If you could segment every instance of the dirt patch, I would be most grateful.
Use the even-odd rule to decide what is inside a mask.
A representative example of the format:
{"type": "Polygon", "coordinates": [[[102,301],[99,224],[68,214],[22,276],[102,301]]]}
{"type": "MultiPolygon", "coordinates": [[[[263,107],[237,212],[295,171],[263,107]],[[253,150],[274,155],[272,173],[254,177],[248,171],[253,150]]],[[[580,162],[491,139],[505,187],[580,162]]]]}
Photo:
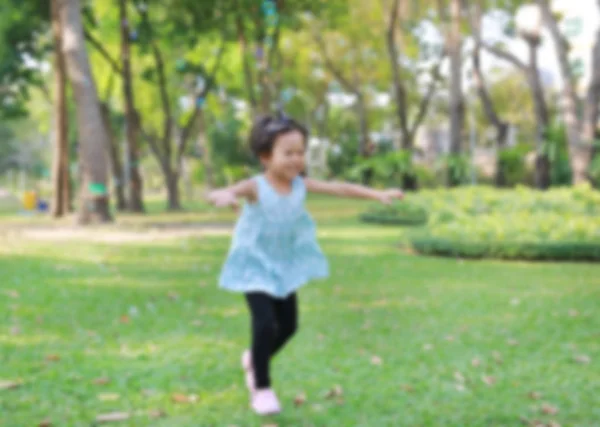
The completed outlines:
{"type": "Polygon", "coordinates": [[[122,228],[113,226],[99,227],[55,226],[49,227],[38,226],[34,227],[20,227],[4,230],[3,236],[7,237],[43,241],[81,241],[101,243],[128,243],[147,242],[196,237],[215,236],[229,236],[232,230],[232,225],[228,224],[156,224],[145,226],[141,228],[122,228]]]}

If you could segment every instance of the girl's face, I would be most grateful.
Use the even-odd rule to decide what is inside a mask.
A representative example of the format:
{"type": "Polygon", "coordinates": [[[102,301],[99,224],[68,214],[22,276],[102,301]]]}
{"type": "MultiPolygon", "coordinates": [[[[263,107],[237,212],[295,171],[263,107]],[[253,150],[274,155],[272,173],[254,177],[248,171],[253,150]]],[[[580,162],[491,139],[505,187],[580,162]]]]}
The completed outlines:
{"type": "Polygon", "coordinates": [[[275,141],[271,154],[260,159],[267,170],[274,173],[280,177],[291,181],[303,172],[305,168],[305,152],[306,150],[304,136],[298,131],[292,131],[279,135],[275,141]]]}

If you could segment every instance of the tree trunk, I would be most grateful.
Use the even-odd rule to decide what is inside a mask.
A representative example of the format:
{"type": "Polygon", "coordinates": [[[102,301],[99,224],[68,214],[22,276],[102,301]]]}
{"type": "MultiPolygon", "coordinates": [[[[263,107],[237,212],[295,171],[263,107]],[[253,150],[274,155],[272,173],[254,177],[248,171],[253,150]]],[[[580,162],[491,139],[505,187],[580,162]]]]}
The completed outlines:
{"type": "Polygon", "coordinates": [[[58,0],[52,0],[51,4],[52,18],[52,27],[55,44],[55,132],[54,141],[55,147],[53,159],[52,173],[53,181],[53,193],[51,207],[51,213],[53,217],[58,218],[63,216],[71,212],[71,188],[68,139],[68,116],[66,86],[67,82],[65,59],[62,50],[62,28],[58,0]]]}
{"type": "Polygon", "coordinates": [[[118,144],[111,126],[110,113],[108,105],[102,102],[100,106],[104,126],[109,137],[109,145],[108,149],[109,161],[112,171],[114,188],[117,207],[118,211],[124,211],[127,209],[127,205],[125,195],[123,167],[121,161],[121,155],[118,144]]]}
{"type": "Polygon", "coordinates": [[[170,211],[179,211],[182,209],[180,201],[179,178],[179,174],[175,171],[169,168],[164,171],[166,188],[167,188],[167,196],[168,201],[167,208],[170,211]]]}
{"type": "Polygon", "coordinates": [[[204,170],[205,182],[207,189],[212,189],[215,187],[213,166],[212,157],[212,149],[209,141],[206,135],[206,127],[204,111],[205,110],[201,109],[198,112],[198,130],[197,145],[201,153],[204,170]]]}
{"type": "Polygon", "coordinates": [[[549,125],[549,117],[543,89],[538,68],[538,41],[534,40],[527,40],[530,61],[527,73],[534,103],[534,109],[536,120],[536,150],[535,173],[535,184],[538,189],[547,189],[550,185],[550,171],[551,171],[549,158],[545,148],[546,132],[549,125]]]}
{"type": "Polygon", "coordinates": [[[589,165],[589,146],[585,146],[582,142],[582,124],[578,115],[578,97],[576,91],[573,75],[570,65],[568,55],[568,44],[561,33],[557,22],[550,9],[550,6],[547,0],[538,0],[537,2],[542,12],[543,17],[553,39],[560,72],[563,82],[563,92],[562,96],[564,121],[566,126],[568,145],[571,166],[573,173],[573,180],[576,185],[587,181],[587,173],[589,165]]]}
{"type": "MultiPolygon", "coordinates": [[[[460,30],[461,10],[461,0],[452,0],[450,7],[451,15],[451,23],[447,41],[447,48],[450,58],[450,130],[450,153],[454,156],[460,155],[462,151],[462,138],[464,123],[464,105],[462,85],[462,68],[461,47],[462,47],[460,30]]],[[[460,184],[456,179],[456,174],[449,170],[448,182],[451,187],[460,184]]]]}
{"type": "Polygon", "coordinates": [[[356,94],[356,113],[358,117],[359,121],[360,136],[359,143],[359,154],[363,157],[368,157],[370,153],[369,150],[370,141],[369,130],[368,112],[366,106],[366,101],[363,94],[360,92],[356,94]]]}
{"type": "MultiPolygon", "coordinates": [[[[583,139],[586,144],[591,147],[589,158],[591,164],[600,151],[597,140],[598,131],[597,126],[599,110],[600,94],[600,29],[597,29],[595,40],[592,52],[592,71],[587,93],[585,104],[583,131],[583,139]]],[[[600,8],[600,0],[598,0],[598,8],[600,8]]],[[[597,179],[594,177],[590,177],[593,181],[597,179]]],[[[598,186],[598,182],[594,182],[594,185],[598,186]]]]}
{"type": "Polygon", "coordinates": [[[109,207],[109,200],[107,188],[107,162],[106,153],[108,145],[108,137],[102,121],[97,92],[86,49],[81,12],[81,5],[79,0],[61,0],[60,16],[63,27],[63,49],[68,75],[72,86],[77,107],[77,121],[81,156],[80,160],[82,167],[83,176],[80,195],[79,214],[78,220],[82,224],[87,224],[93,222],[108,222],[112,220],[109,207]]]}
{"type": "Polygon", "coordinates": [[[406,91],[402,79],[400,69],[398,62],[400,58],[399,50],[396,41],[396,29],[399,11],[399,0],[394,0],[392,5],[390,21],[387,28],[386,41],[387,49],[391,68],[395,102],[396,113],[400,127],[401,136],[401,148],[405,150],[412,150],[412,145],[409,145],[409,129],[407,116],[406,95],[406,91]]]}
{"type": "Polygon", "coordinates": [[[129,179],[128,182],[129,187],[128,208],[130,212],[144,212],[144,208],[142,192],[142,179],[139,170],[139,159],[138,146],[139,130],[136,110],[134,100],[131,70],[130,51],[130,29],[129,25],[126,0],[119,0],[119,5],[121,28],[121,48],[122,70],[123,93],[125,102],[125,114],[128,160],[127,166],[129,179]]]}

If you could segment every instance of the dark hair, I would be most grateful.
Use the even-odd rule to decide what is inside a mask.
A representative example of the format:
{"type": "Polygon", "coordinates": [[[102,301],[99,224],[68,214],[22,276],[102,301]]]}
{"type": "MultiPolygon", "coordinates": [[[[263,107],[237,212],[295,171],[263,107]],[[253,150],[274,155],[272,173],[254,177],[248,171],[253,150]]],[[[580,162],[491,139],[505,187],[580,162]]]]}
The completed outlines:
{"type": "Polygon", "coordinates": [[[256,119],[250,133],[250,148],[254,155],[258,157],[271,154],[276,140],[279,136],[290,132],[297,131],[302,134],[306,143],[309,134],[307,128],[295,120],[280,112],[274,116],[268,115],[261,116],[256,119]]]}

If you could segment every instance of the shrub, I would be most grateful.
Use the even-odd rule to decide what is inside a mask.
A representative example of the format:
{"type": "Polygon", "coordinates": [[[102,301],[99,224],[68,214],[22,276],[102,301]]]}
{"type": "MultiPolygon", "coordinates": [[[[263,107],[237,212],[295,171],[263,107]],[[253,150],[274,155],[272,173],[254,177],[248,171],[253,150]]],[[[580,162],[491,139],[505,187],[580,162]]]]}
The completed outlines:
{"type": "Polygon", "coordinates": [[[489,257],[494,258],[536,260],[600,260],[600,194],[587,186],[570,189],[564,188],[543,192],[522,188],[512,191],[480,188],[460,189],[444,192],[430,192],[422,195],[421,204],[429,207],[429,226],[425,232],[415,234],[411,240],[413,248],[420,253],[447,256],[457,256],[469,258],[489,257]]]}
{"type": "Polygon", "coordinates": [[[423,225],[427,223],[428,218],[426,210],[420,206],[405,202],[400,202],[388,206],[380,207],[381,206],[375,207],[361,215],[360,219],[364,222],[388,225],[395,225],[414,226],[423,225]]]}

